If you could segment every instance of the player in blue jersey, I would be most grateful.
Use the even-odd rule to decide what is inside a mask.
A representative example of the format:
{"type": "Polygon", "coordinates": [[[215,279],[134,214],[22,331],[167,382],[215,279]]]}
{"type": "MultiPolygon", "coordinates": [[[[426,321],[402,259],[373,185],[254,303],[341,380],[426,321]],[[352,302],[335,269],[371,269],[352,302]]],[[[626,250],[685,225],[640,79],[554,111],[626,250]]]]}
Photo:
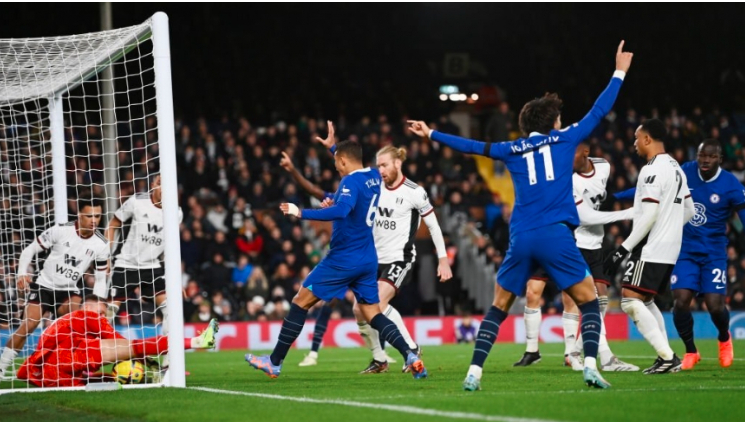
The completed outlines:
{"type": "Polygon", "coordinates": [[[589,135],[612,107],[632,60],[632,53],[623,52],[623,40],[616,51],[616,69],[608,86],[599,97],[590,111],[581,121],[561,130],[560,110],[562,102],[555,93],[525,103],[519,115],[519,126],[525,137],[512,142],[488,143],[466,139],[430,130],[423,121],[410,121],[410,130],[419,136],[427,137],[464,153],[483,155],[504,162],[511,173],[516,195],[516,201],[510,224],[510,245],[497,277],[493,306],[489,309],[480,326],[470,367],[463,385],[465,391],[479,390],[483,365],[497,337],[500,325],[507,317],[507,313],[517,295],[524,291],[526,282],[537,267],[543,268],[551,279],[575,301],[582,315],[581,329],[585,354],[583,375],[586,385],[598,388],[607,388],[611,385],[598,373],[596,360],[601,326],[599,306],[593,279],[587,266],[574,241],[572,230],[580,224],[572,192],[572,179],[575,151],[579,143],[589,135]]]}
{"type": "Polygon", "coordinates": [[[361,147],[357,142],[343,141],[337,145],[335,156],[335,166],[342,178],[332,204],[322,209],[301,210],[295,204],[284,203],[279,206],[283,213],[303,219],[323,221],[333,221],[330,249],[327,255],[309,274],[298,293],[293,299],[290,311],[284,321],[272,355],[260,356],[246,354],[245,359],[251,366],[264,372],[272,378],[279,377],[282,363],[291,346],[302,330],[309,309],[320,300],[328,301],[341,296],[348,289],[353,290],[363,318],[405,357],[415,379],[427,377],[427,372],[419,356],[412,352],[393,322],[380,312],[377,279],[378,261],[372,230],[376,209],[380,195],[381,176],[377,169],[363,168],[361,147]]]}
{"type": "MultiPolygon", "coordinates": [[[[745,188],[731,173],[721,169],[721,147],[718,140],[708,139],[699,144],[697,160],[685,163],[681,167],[686,177],[688,186],[694,203],[696,214],[684,227],[681,250],[670,279],[674,297],[674,324],[687,349],[680,369],[690,370],[702,359],[694,343],[693,327],[694,323],[689,306],[695,295],[703,295],[713,323],[718,328],[719,352],[719,362],[722,367],[730,367],[734,358],[732,342],[729,331],[729,313],[725,305],[726,292],[727,249],[726,224],[733,212],[737,213],[741,221],[745,222],[745,188]]],[[[635,188],[616,194],[617,199],[633,199],[635,188]]]]}

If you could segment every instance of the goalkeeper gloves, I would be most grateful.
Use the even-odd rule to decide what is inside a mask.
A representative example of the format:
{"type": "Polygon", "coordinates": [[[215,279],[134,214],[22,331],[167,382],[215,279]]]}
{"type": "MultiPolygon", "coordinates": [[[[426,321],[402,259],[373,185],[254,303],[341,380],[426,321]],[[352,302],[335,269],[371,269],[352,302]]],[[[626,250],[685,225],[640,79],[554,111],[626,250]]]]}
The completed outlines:
{"type": "Polygon", "coordinates": [[[629,252],[623,246],[619,246],[614,252],[605,259],[603,268],[605,273],[610,276],[615,276],[616,273],[623,260],[629,252]]]}

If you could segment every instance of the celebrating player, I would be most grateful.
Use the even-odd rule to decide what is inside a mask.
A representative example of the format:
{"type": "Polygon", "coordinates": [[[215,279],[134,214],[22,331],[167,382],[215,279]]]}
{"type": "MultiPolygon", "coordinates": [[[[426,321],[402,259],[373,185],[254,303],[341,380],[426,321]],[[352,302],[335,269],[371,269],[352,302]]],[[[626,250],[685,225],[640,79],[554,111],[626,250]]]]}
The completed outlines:
{"type": "MultiPolygon", "coordinates": [[[[74,311],[57,320],[44,331],[34,352],[19,369],[17,377],[40,387],[53,387],[84,386],[88,381],[87,374],[97,372],[103,365],[129,359],[156,355],[168,348],[168,338],[164,336],[133,340],[127,340],[116,332],[105,317],[107,306],[97,295],[88,295],[81,310],[74,311]]],[[[218,329],[217,321],[213,319],[206,330],[198,337],[185,339],[184,349],[214,348],[214,336],[218,329]]]]}
{"type": "Polygon", "coordinates": [[[427,372],[419,356],[411,350],[394,323],[381,313],[377,282],[377,272],[378,262],[372,230],[380,195],[380,174],[377,169],[363,168],[361,147],[357,142],[345,141],[338,144],[335,154],[335,165],[342,178],[338,189],[333,198],[333,204],[319,210],[301,210],[295,204],[284,203],[279,206],[283,213],[304,219],[334,222],[329,253],[309,274],[298,293],[293,299],[290,311],[284,321],[273,353],[269,356],[246,355],[245,359],[253,368],[260,369],[273,378],[279,377],[282,363],[292,344],[301,332],[309,308],[321,300],[328,301],[341,296],[348,288],[353,291],[361,313],[367,322],[403,355],[407,357],[406,362],[415,378],[427,377],[427,372]]]}
{"type": "MultiPolygon", "coordinates": [[[[584,142],[578,146],[575,154],[573,180],[573,194],[581,225],[574,232],[577,246],[591,271],[597,291],[602,323],[608,306],[608,289],[609,283],[603,273],[603,262],[602,243],[604,235],[603,224],[633,218],[633,209],[614,212],[601,212],[597,211],[607,194],[606,183],[610,175],[610,164],[602,158],[589,158],[590,149],[588,143],[584,142]]],[[[527,286],[525,312],[526,350],[522,358],[513,366],[527,366],[540,360],[540,354],[538,350],[538,337],[541,320],[540,298],[546,285],[545,271],[539,270],[540,275],[532,277],[527,286]]],[[[576,336],[579,323],[579,314],[577,306],[566,293],[562,293],[562,300],[564,304],[563,322],[565,343],[565,365],[569,365],[576,370],[584,370],[580,355],[582,348],[582,338],[576,336]]],[[[603,371],[638,371],[639,367],[620,361],[610,350],[605,333],[605,326],[603,321],[599,346],[600,366],[603,371]]]]}
{"type": "Polygon", "coordinates": [[[551,280],[572,297],[582,314],[581,330],[584,341],[585,358],[583,375],[586,385],[606,389],[611,386],[598,372],[596,360],[601,324],[600,310],[592,276],[574,241],[572,229],[580,224],[577,209],[572,197],[572,166],[577,145],[586,138],[608,112],[615,100],[631,62],[632,54],[623,51],[623,40],[618,47],[616,55],[616,69],[608,86],[599,97],[590,111],[580,122],[561,130],[560,110],[561,101],[556,94],[550,94],[525,104],[519,115],[519,125],[525,137],[512,142],[488,143],[470,140],[430,130],[424,122],[412,120],[410,130],[419,136],[427,137],[464,153],[484,155],[504,162],[511,174],[516,193],[516,202],[510,223],[510,246],[498,273],[494,302],[481,323],[470,367],[463,385],[464,389],[470,391],[479,390],[483,365],[497,337],[501,323],[508,317],[507,313],[517,295],[522,294],[527,281],[538,265],[544,269],[551,280]]]}
{"type": "Polygon", "coordinates": [[[635,144],[638,154],[650,161],[639,172],[634,201],[634,216],[632,232],[619,248],[605,260],[605,272],[613,277],[626,255],[631,252],[622,283],[622,309],[628,314],[644,337],[656,350],[658,357],[652,366],[644,370],[643,374],[660,374],[680,371],[681,361],[669,346],[663,317],[654,301],[655,295],[663,292],[668,288],[671,275],[680,251],[684,225],[695,213],[685,174],[673,157],[665,153],[663,139],[667,134],[664,123],[657,119],[649,119],[637,128],[635,144]]]}
{"type": "Polygon", "coordinates": [[[0,357],[0,378],[10,376],[6,372],[25,343],[27,338],[38,326],[43,316],[50,312],[53,318],[78,310],[81,302],[81,289],[80,280],[94,261],[95,263],[95,281],[94,294],[105,295],[106,281],[109,264],[109,246],[107,240],[97,230],[101,218],[102,206],[99,199],[79,198],[77,202],[78,208],[78,220],[54,226],[45,231],[22,251],[19,259],[16,289],[20,292],[28,290],[23,320],[18,328],[9,339],[0,357]],[[28,268],[34,257],[41,252],[49,252],[34,282],[28,268]]]}
{"type": "MultiPolygon", "coordinates": [[[[115,256],[111,290],[112,306],[117,310],[122,302],[133,295],[135,289],[139,288],[142,299],[154,303],[160,309],[163,316],[162,325],[163,333],[166,334],[168,329],[168,310],[166,306],[166,294],[164,270],[159,262],[165,248],[163,233],[164,224],[161,200],[161,175],[155,175],[152,181],[150,193],[138,193],[131,197],[116,211],[104,234],[111,245],[115,245],[116,231],[126,222],[131,220],[131,225],[120,251],[115,256]]],[[[182,216],[179,209],[179,223],[182,216]]]]}
{"type": "MultiPolygon", "coordinates": [[[[733,175],[720,167],[722,156],[720,141],[708,139],[699,144],[697,160],[683,164],[681,168],[685,174],[695,208],[696,214],[684,227],[680,254],[671,275],[671,287],[674,297],[674,324],[687,349],[680,369],[691,370],[700,360],[700,355],[695,345],[693,331],[693,319],[689,308],[694,295],[702,294],[712,321],[718,330],[719,350],[719,362],[722,367],[730,367],[734,358],[731,336],[729,332],[729,313],[725,303],[727,288],[726,223],[733,212],[737,213],[741,221],[745,222],[745,189],[733,175]]],[[[620,199],[633,198],[634,188],[616,195],[620,199]]]]}
{"type": "MultiPolygon", "coordinates": [[[[418,345],[413,341],[398,311],[389,304],[401,287],[410,281],[412,268],[416,258],[415,235],[422,219],[428,227],[437,251],[438,259],[438,274],[442,283],[453,277],[448,260],[443,235],[425,190],[404,176],[401,169],[406,153],[405,149],[386,146],[377,152],[377,165],[385,186],[381,191],[373,232],[378,259],[378,287],[381,309],[386,316],[394,322],[409,346],[416,353],[420,353],[418,345]]],[[[361,336],[372,353],[372,361],[361,373],[380,373],[388,371],[388,358],[382,347],[379,335],[366,321],[360,311],[358,304],[354,304],[353,310],[358,322],[361,336]]],[[[286,154],[281,163],[292,175],[295,180],[309,193],[320,200],[331,196],[308,181],[294,169],[286,154]]],[[[326,139],[316,138],[325,146],[333,151],[334,143],[334,133],[333,124],[329,122],[329,135],[326,139]]],[[[316,364],[317,349],[308,355],[301,365],[316,364]]],[[[314,339],[323,337],[323,333],[317,332],[326,328],[325,320],[317,324],[314,339]]],[[[404,364],[403,371],[409,369],[404,364]]]]}

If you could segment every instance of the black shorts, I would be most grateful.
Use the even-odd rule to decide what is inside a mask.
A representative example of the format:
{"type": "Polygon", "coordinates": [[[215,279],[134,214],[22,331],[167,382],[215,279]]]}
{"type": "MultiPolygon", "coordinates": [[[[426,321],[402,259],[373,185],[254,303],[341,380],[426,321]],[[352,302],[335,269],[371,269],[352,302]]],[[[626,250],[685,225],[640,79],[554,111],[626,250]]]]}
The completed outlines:
{"type": "Polygon", "coordinates": [[[414,261],[399,261],[387,264],[378,264],[378,281],[384,281],[392,285],[397,291],[404,285],[408,284],[411,280],[414,261]]]}
{"type": "MultiPolygon", "coordinates": [[[[603,266],[604,255],[602,249],[590,250],[579,248],[580,251],[586,263],[595,282],[605,284],[609,286],[611,285],[604,273],[603,266]]],[[[542,268],[538,268],[531,277],[533,279],[545,281],[549,280],[547,273],[542,268]]]]}
{"type": "Polygon", "coordinates": [[[58,308],[66,302],[71,300],[73,298],[82,298],[80,289],[74,290],[54,290],[38,284],[34,282],[29,285],[29,292],[26,297],[28,303],[40,304],[42,309],[42,316],[47,312],[51,312],[53,320],[57,318],[58,308]]]}
{"type": "Polygon", "coordinates": [[[580,251],[585,261],[588,266],[595,283],[601,283],[610,286],[611,284],[604,272],[603,268],[604,260],[604,254],[602,249],[589,250],[580,248],[580,251]]]}
{"type": "Polygon", "coordinates": [[[670,264],[648,262],[642,261],[640,257],[632,255],[627,263],[627,267],[622,282],[622,287],[643,294],[653,294],[651,295],[663,294],[669,289],[669,285],[674,265],[670,264]]]}
{"type": "Polygon", "coordinates": [[[155,296],[166,292],[166,288],[163,268],[145,269],[130,269],[114,268],[112,279],[112,288],[110,292],[110,297],[118,301],[122,301],[133,297],[133,293],[136,288],[140,288],[140,294],[142,298],[148,301],[154,301],[155,296]]]}

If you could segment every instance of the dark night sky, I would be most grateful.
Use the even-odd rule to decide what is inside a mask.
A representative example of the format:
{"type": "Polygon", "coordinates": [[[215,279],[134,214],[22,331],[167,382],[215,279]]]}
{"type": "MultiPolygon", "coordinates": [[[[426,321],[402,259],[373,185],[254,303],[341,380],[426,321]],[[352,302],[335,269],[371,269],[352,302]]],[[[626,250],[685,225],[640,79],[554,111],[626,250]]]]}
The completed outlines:
{"type": "MultiPolygon", "coordinates": [[[[540,5],[376,4],[372,5],[198,4],[115,4],[113,5],[115,27],[137,24],[160,9],[170,15],[174,90],[177,113],[190,117],[199,112],[214,116],[229,109],[268,119],[270,110],[291,116],[301,111],[333,116],[342,102],[346,114],[374,111],[428,113],[441,106],[436,98],[436,86],[448,81],[432,70],[441,65],[445,52],[465,52],[487,69],[489,75],[472,78],[474,82],[495,82],[507,92],[509,100],[519,104],[546,91],[558,91],[567,102],[565,113],[580,114],[604,86],[612,71],[615,47],[622,37],[636,57],[618,104],[632,104],[643,111],[653,106],[689,108],[696,104],[742,108],[743,88],[735,82],[720,83],[720,75],[727,69],[745,70],[745,6],[740,4],[588,5],[540,5]]],[[[0,16],[1,38],[58,35],[98,30],[98,4],[28,4],[4,4],[0,16]]]]}

